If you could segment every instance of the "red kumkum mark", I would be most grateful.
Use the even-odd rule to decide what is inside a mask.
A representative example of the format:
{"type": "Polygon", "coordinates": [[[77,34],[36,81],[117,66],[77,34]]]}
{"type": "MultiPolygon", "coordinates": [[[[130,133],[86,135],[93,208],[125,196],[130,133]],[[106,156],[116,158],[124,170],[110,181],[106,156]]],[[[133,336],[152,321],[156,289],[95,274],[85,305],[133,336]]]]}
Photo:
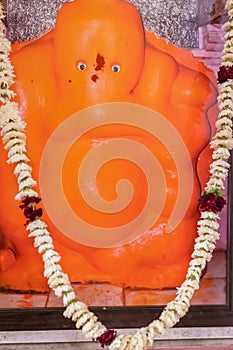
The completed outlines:
{"type": "Polygon", "coordinates": [[[98,52],[96,59],[96,64],[95,71],[97,71],[102,70],[102,69],[105,65],[105,61],[104,57],[100,54],[98,52]]]}

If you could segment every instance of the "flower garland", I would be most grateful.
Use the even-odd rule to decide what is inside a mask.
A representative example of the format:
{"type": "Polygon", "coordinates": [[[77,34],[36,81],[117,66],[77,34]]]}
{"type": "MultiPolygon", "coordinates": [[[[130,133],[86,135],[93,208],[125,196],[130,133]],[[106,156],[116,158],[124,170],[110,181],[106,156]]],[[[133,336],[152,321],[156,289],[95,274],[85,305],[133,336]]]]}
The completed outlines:
{"type": "Polygon", "coordinates": [[[42,215],[42,209],[36,206],[41,200],[33,189],[37,182],[32,177],[32,168],[28,165],[29,159],[26,154],[26,148],[25,123],[21,118],[17,103],[10,101],[16,95],[10,88],[14,81],[14,75],[9,56],[11,49],[11,44],[4,34],[5,30],[3,22],[4,15],[0,3],[0,101],[2,105],[0,109],[0,123],[2,139],[8,154],[8,164],[15,164],[14,173],[17,179],[19,191],[15,199],[23,202],[20,206],[27,220],[25,225],[30,237],[34,237],[34,245],[42,256],[44,263],[44,275],[48,280],[48,284],[57,296],[61,297],[66,308],[63,314],[65,318],[70,318],[75,322],[77,329],[81,329],[87,338],[98,341],[102,347],[108,346],[110,350],[146,350],[147,347],[152,346],[155,333],[163,333],[169,328],[173,327],[188,311],[193,294],[199,287],[200,278],[203,270],[212,257],[216,242],[219,238],[218,213],[225,203],[221,190],[224,189],[224,180],[228,177],[230,151],[233,147],[232,130],[233,104],[232,100],[233,94],[233,0],[227,0],[226,5],[228,12],[228,21],[223,27],[226,31],[222,62],[218,75],[219,101],[220,112],[216,125],[217,131],[210,144],[213,149],[213,161],[210,166],[210,177],[199,200],[199,207],[201,215],[197,225],[198,236],[195,241],[194,249],[184,283],[178,288],[176,297],[166,305],[159,318],[143,328],[138,329],[134,334],[117,334],[115,330],[107,329],[88,308],[86,304],[77,300],[67,274],[64,273],[59,263],[61,258],[54,248],[52,239],[47,229],[46,223],[40,219],[42,215]]]}

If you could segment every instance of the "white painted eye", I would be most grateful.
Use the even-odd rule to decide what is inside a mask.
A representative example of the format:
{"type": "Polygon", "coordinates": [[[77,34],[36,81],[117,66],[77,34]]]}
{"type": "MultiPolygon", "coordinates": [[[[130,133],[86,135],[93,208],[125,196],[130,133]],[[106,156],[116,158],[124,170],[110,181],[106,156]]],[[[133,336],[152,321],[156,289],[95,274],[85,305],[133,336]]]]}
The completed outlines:
{"type": "Polygon", "coordinates": [[[77,68],[80,70],[84,70],[88,67],[87,66],[84,62],[80,61],[79,63],[78,61],[77,68]]]}
{"type": "Polygon", "coordinates": [[[116,64],[112,66],[111,69],[114,73],[116,73],[120,72],[121,67],[119,66],[121,65],[116,64]]]}

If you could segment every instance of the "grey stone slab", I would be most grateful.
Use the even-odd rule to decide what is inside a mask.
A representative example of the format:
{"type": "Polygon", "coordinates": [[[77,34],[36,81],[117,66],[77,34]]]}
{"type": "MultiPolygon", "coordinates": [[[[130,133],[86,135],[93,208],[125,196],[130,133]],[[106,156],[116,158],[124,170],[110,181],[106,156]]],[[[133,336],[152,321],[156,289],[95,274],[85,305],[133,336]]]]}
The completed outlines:
{"type": "MultiPolygon", "coordinates": [[[[80,349],[89,349],[83,346],[89,346],[91,350],[98,348],[97,344],[85,340],[82,332],[73,330],[67,330],[63,331],[59,330],[60,331],[35,331],[27,332],[23,331],[19,332],[0,332],[0,349],[10,350],[16,348],[20,350],[25,349],[27,350],[26,346],[31,346],[32,349],[47,349],[53,350],[56,349],[66,349],[65,347],[72,349],[76,346],[76,350],[81,345],[80,349]]],[[[185,345],[189,344],[195,345],[199,344],[200,346],[207,345],[214,346],[233,345],[233,327],[192,327],[188,328],[176,328],[170,329],[163,335],[156,335],[155,343],[158,346],[162,345],[167,346],[172,343],[175,346],[185,345]]],[[[119,329],[118,333],[132,333],[136,331],[136,329],[119,329]]]]}
{"type": "MultiPolygon", "coordinates": [[[[198,47],[198,27],[217,19],[221,18],[225,0],[132,0],[128,0],[138,8],[142,16],[145,27],[149,30],[156,33],[160,37],[164,37],[169,42],[173,43],[177,46],[191,48],[198,47]]],[[[70,1],[68,0],[2,0],[7,13],[8,35],[11,41],[25,41],[36,37],[48,31],[54,26],[58,10],[64,3],[70,1]]]]}

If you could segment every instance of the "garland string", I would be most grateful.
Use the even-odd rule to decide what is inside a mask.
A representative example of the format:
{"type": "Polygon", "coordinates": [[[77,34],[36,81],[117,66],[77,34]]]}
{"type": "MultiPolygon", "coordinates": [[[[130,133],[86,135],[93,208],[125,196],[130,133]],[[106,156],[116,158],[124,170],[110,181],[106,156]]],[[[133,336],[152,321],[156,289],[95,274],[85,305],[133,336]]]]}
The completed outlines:
{"type": "Polygon", "coordinates": [[[159,318],[132,334],[118,334],[115,330],[107,329],[88,308],[86,304],[77,300],[68,276],[63,271],[60,262],[61,257],[54,249],[54,245],[46,224],[41,218],[43,209],[37,207],[40,199],[37,192],[32,189],[37,184],[32,175],[32,169],[29,164],[30,160],[27,155],[26,148],[26,135],[25,130],[26,124],[21,117],[18,104],[12,100],[16,94],[11,89],[15,76],[10,60],[11,44],[5,35],[5,29],[3,21],[4,17],[2,5],[0,5],[0,123],[3,144],[8,153],[7,163],[14,165],[14,173],[17,179],[19,190],[14,199],[23,202],[20,206],[27,220],[25,225],[30,237],[34,237],[34,245],[42,256],[44,264],[44,275],[48,280],[48,284],[57,296],[62,298],[65,308],[64,317],[72,319],[75,323],[77,329],[81,329],[86,337],[99,342],[102,347],[108,346],[109,350],[144,350],[153,345],[155,333],[163,334],[169,328],[173,327],[188,311],[193,294],[199,287],[200,278],[207,262],[211,260],[216,243],[220,236],[219,231],[218,215],[225,203],[222,193],[224,182],[227,178],[230,166],[228,162],[233,145],[232,133],[233,99],[233,0],[227,0],[226,7],[228,14],[228,19],[222,28],[226,30],[222,62],[218,75],[219,103],[219,115],[216,124],[216,133],[209,145],[213,149],[212,160],[210,167],[210,177],[199,200],[200,219],[197,224],[198,235],[195,241],[194,248],[185,281],[177,291],[176,297],[166,305],[159,318]]]}

